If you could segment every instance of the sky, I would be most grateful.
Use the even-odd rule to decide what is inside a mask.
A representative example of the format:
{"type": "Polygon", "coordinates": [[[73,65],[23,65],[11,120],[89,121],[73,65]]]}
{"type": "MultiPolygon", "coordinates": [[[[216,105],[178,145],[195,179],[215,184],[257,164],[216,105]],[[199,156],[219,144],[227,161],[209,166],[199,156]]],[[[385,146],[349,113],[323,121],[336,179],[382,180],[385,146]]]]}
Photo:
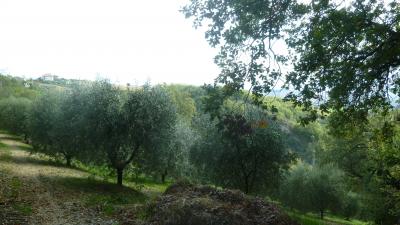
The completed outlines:
{"type": "Polygon", "coordinates": [[[107,78],[114,82],[123,84],[128,83],[139,85],[147,81],[154,83],[175,83],[199,85],[212,82],[217,77],[219,69],[212,61],[218,50],[209,47],[201,30],[195,30],[190,20],[186,19],[179,9],[189,0],[146,0],[142,1],[128,0],[0,0],[0,73],[35,78],[50,73],[66,78],[85,79],[107,78]]]}

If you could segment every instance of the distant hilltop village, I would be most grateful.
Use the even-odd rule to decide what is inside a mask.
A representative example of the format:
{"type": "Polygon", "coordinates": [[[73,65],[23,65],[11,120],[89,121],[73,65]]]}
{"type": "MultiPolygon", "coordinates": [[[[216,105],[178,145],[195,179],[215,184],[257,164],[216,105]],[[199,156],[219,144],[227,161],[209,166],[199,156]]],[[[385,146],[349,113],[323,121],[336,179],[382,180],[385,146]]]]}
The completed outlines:
{"type": "Polygon", "coordinates": [[[87,80],[73,79],[68,79],[60,77],[60,76],[48,73],[47,73],[36,79],[37,80],[43,83],[53,84],[62,85],[70,85],[74,83],[76,84],[80,84],[88,82],[87,80]]]}
{"type": "Polygon", "coordinates": [[[51,74],[47,73],[49,74],[45,74],[38,78],[38,80],[47,81],[54,81],[60,78],[59,77],[59,76],[51,74]]]}

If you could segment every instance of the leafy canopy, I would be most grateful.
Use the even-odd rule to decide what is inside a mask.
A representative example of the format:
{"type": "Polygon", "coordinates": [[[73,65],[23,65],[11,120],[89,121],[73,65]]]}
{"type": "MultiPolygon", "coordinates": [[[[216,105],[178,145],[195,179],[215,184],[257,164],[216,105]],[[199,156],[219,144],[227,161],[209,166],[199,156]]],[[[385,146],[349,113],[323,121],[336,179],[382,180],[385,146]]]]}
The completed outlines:
{"type": "Polygon", "coordinates": [[[385,1],[381,0],[341,1],[318,0],[314,1],[286,0],[193,0],[182,9],[187,18],[193,18],[195,27],[207,25],[205,36],[211,46],[221,48],[214,60],[222,70],[216,81],[225,85],[227,94],[245,88],[245,83],[249,83],[255,102],[262,104],[260,98],[280,85],[294,91],[285,96],[311,113],[304,118],[305,122],[316,119],[319,112],[327,113],[333,110],[341,114],[341,119],[348,121],[365,122],[369,111],[387,112],[390,107],[392,93],[400,95],[400,83],[399,75],[400,61],[400,4],[397,0],[385,1]],[[284,41],[288,47],[289,55],[276,50],[282,46],[284,41]]]}

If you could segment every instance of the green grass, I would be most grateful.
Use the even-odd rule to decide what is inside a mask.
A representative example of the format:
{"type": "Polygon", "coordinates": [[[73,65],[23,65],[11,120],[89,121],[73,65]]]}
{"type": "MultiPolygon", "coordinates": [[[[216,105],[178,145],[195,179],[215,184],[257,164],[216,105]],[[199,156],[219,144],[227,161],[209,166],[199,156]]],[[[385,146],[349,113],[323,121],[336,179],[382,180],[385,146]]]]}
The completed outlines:
{"type": "Polygon", "coordinates": [[[105,215],[110,216],[114,215],[116,211],[119,207],[124,206],[138,204],[143,204],[148,200],[148,196],[136,190],[129,187],[121,187],[107,181],[97,180],[92,176],[86,178],[82,177],[50,177],[52,178],[45,177],[41,177],[41,179],[46,179],[46,182],[48,182],[55,186],[60,185],[65,188],[67,192],[76,193],[82,193],[81,202],[88,207],[96,208],[101,210],[105,215]]]}
{"type": "Polygon", "coordinates": [[[8,175],[8,171],[2,169],[0,175],[0,182],[1,182],[6,186],[10,188],[3,189],[3,192],[0,191],[0,197],[2,197],[6,199],[11,202],[11,205],[13,209],[24,215],[28,216],[32,214],[32,208],[31,203],[23,201],[20,195],[23,193],[21,189],[23,184],[21,180],[19,178],[15,177],[6,178],[8,175]]]}
{"type": "Polygon", "coordinates": [[[28,203],[15,203],[12,207],[16,210],[24,215],[28,216],[32,214],[32,208],[30,204],[28,203]]]}
{"type": "Polygon", "coordinates": [[[9,147],[7,145],[1,142],[0,143],[0,147],[1,149],[9,147]]]}
{"type": "Polygon", "coordinates": [[[154,180],[147,177],[141,176],[140,177],[132,179],[127,179],[128,185],[133,186],[139,186],[140,189],[144,189],[155,193],[163,193],[167,188],[167,187],[171,185],[172,183],[171,181],[167,181],[164,183],[159,182],[155,181],[154,180]]]}
{"type": "Polygon", "coordinates": [[[104,165],[105,166],[92,165],[88,165],[81,162],[77,160],[73,160],[73,164],[75,167],[76,168],[80,170],[85,171],[95,176],[99,176],[100,177],[104,179],[102,180],[109,180],[111,177],[111,175],[114,171],[108,167],[104,165]]]}
{"type": "MultiPolygon", "coordinates": [[[[101,187],[104,188],[104,183],[111,187],[116,186],[116,177],[115,172],[113,169],[106,166],[88,165],[74,159],[72,168],[80,171],[90,173],[88,179],[82,178],[73,179],[68,178],[63,180],[56,181],[62,183],[66,186],[77,189],[78,192],[81,189],[90,189],[97,185],[97,184],[102,183],[101,187]],[[96,185],[92,185],[91,182],[95,184],[96,185]],[[87,180],[91,180],[88,183],[87,180]]],[[[123,185],[128,188],[144,193],[151,198],[155,197],[159,195],[165,191],[168,186],[173,183],[169,181],[162,183],[148,177],[142,176],[137,178],[133,178],[127,174],[127,177],[123,181],[123,185]]],[[[42,154],[35,154],[34,158],[25,160],[33,164],[37,164],[53,166],[58,167],[65,167],[62,163],[55,161],[54,157],[47,156],[42,154]]],[[[125,173],[129,173],[126,170],[125,173]]]]}
{"type": "Polygon", "coordinates": [[[22,185],[22,181],[18,178],[17,177],[13,177],[10,182],[10,184],[9,184],[12,189],[18,191],[19,191],[22,185]]]}
{"type": "MultiPolygon", "coordinates": [[[[172,182],[168,181],[164,183],[159,182],[154,180],[149,177],[144,176],[134,177],[130,174],[128,170],[123,173],[125,173],[126,177],[123,181],[123,185],[132,189],[144,192],[151,197],[157,196],[165,191],[168,186],[172,184],[172,182]]],[[[78,161],[74,161],[75,168],[89,173],[95,178],[101,178],[102,182],[116,183],[116,177],[115,170],[106,166],[89,165],[85,165],[84,163],[78,161]]]]}
{"type": "Polygon", "coordinates": [[[10,162],[12,160],[12,156],[8,145],[3,143],[0,140],[0,161],[10,162]]]}
{"type": "Polygon", "coordinates": [[[99,208],[105,215],[110,216],[114,215],[118,207],[127,205],[138,204],[142,204],[146,202],[148,198],[142,193],[127,189],[123,190],[122,189],[119,191],[115,191],[107,193],[103,193],[95,192],[87,194],[83,201],[86,206],[99,208]]]}
{"type": "Polygon", "coordinates": [[[12,157],[10,152],[8,151],[4,151],[0,152],[0,161],[8,162],[12,161],[12,157]]]}
{"type": "Polygon", "coordinates": [[[326,215],[322,221],[319,216],[311,213],[303,214],[296,212],[291,211],[287,211],[288,215],[293,219],[302,225],[367,225],[368,223],[362,221],[356,220],[346,220],[337,216],[331,215],[326,215]]]}
{"type": "Polygon", "coordinates": [[[6,183],[4,184],[10,188],[6,189],[4,193],[2,193],[5,198],[15,200],[19,199],[21,193],[22,181],[16,177],[12,177],[11,179],[7,179],[3,181],[6,183]]]}

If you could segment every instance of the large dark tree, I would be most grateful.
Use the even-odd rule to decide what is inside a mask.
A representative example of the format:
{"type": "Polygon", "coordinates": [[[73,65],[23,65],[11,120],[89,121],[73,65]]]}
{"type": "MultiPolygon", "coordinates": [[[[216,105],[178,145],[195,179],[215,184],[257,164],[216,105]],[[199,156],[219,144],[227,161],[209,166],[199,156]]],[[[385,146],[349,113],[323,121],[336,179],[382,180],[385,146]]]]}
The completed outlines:
{"type": "Polygon", "coordinates": [[[207,25],[206,38],[211,46],[221,48],[215,59],[222,71],[216,81],[226,85],[228,91],[243,89],[245,82],[249,83],[257,102],[262,95],[270,93],[278,85],[282,84],[294,91],[286,97],[307,108],[310,113],[305,119],[315,119],[318,112],[327,113],[332,109],[343,115],[341,119],[353,122],[365,122],[368,114],[371,110],[386,112],[391,102],[391,92],[399,96],[400,84],[399,72],[400,64],[400,3],[395,0],[387,1],[379,0],[343,1],[315,0],[307,2],[296,0],[192,0],[183,10],[186,16],[194,19],[194,26],[207,25]],[[285,41],[290,54],[279,51],[285,41]]]}

